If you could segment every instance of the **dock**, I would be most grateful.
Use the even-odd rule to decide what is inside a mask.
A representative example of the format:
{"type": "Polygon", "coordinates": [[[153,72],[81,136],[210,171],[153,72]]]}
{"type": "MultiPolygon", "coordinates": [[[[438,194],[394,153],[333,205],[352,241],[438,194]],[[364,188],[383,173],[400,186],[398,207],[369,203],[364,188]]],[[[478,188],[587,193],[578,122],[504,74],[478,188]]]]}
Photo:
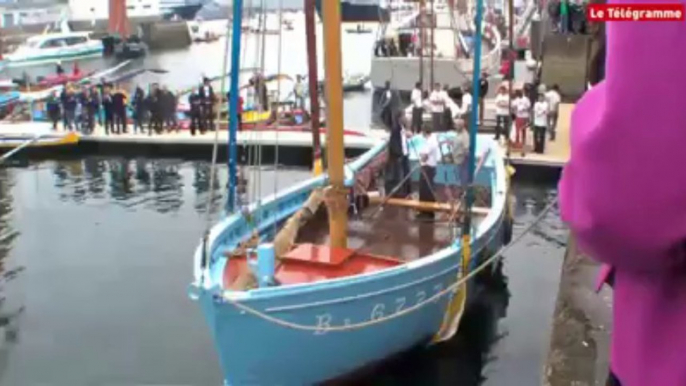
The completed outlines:
{"type": "MultiPolygon", "coordinates": [[[[219,159],[226,159],[228,148],[228,131],[220,131],[215,141],[215,132],[211,131],[193,136],[189,130],[165,132],[161,134],[134,133],[130,125],[126,134],[113,134],[107,135],[102,127],[96,127],[94,133],[80,136],[79,149],[87,154],[133,156],[199,158],[210,158],[212,153],[212,148],[216,140],[219,159]]],[[[239,160],[253,151],[260,151],[262,163],[272,163],[278,158],[279,163],[291,166],[310,165],[312,158],[312,135],[309,131],[262,130],[258,131],[242,131],[237,133],[237,142],[239,160]]],[[[388,136],[386,130],[356,130],[364,135],[345,135],[346,156],[354,157],[363,153],[374,145],[378,139],[388,136]]],[[[321,139],[324,147],[326,143],[326,135],[322,134],[321,139]]]]}

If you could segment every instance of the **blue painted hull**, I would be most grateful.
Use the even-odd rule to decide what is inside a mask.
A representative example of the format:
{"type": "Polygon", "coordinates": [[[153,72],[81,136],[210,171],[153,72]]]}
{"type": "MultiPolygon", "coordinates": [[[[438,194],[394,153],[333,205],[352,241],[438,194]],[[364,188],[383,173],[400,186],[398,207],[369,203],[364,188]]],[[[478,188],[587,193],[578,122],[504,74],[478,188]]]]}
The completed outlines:
{"type": "MultiPolygon", "coordinates": [[[[225,291],[220,288],[226,260],[223,253],[248,237],[253,230],[241,213],[229,217],[213,228],[208,243],[210,253],[208,270],[201,269],[202,245],[195,253],[196,281],[190,288],[190,296],[199,301],[216,345],[226,384],[231,386],[260,385],[302,386],[315,384],[346,375],[368,365],[385,359],[421,344],[428,344],[441,328],[447,306],[455,292],[451,291],[427,303],[425,301],[455,283],[459,276],[462,249],[458,238],[453,244],[431,256],[423,257],[416,261],[381,271],[339,279],[296,285],[261,288],[248,291],[225,291]],[[360,324],[366,325],[343,331],[324,331],[320,328],[360,324]],[[246,312],[237,306],[237,302],[278,321],[269,320],[246,312]],[[285,326],[282,322],[310,326],[310,331],[285,326]],[[397,314],[396,318],[374,323],[377,318],[397,314]],[[420,303],[425,305],[415,309],[410,308],[420,303]]],[[[502,246],[505,209],[504,168],[499,154],[490,165],[485,165],[477,180],[492,186],[493,202],[491,212],[477,229],[472,244],[473,258],[469,269],[474,268],[502,246]]],[[[297,185],[263,201],[259,209],[254,205],[249,209],[264,238],[270,237],[266,233],[299,209],[314,189],[324,185],[325,177],[319,177],[297,185]]],[[[382,143],[348,166],[348,182],[352,182],[353,174],[386,148],[382,143]]]]}
{"type": "MultiPolygon", "coordinates": [[[[390,13],[387,8],[383,8],[378,5],[358,5],[352,4],[346,1],[341,1],[341,18],[342,22],[390,22],[390,13]]],[[[316,0],[316,8],[319,15],[321,18],[322,6],[322,0],[316,0]]]]}

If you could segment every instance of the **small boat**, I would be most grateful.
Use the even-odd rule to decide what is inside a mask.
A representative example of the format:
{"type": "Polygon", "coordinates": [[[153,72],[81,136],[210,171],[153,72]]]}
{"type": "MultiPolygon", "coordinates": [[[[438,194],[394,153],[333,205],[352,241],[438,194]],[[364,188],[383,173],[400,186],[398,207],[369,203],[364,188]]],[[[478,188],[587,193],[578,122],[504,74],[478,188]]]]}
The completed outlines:
{"type": "MultiPolygon", "coordinates": [[[[367,88],[367,84],[370,79],[368,75],[361,74],[345,75],[343,81],[343,93],[354,92],[364,92],[367,88]]],[[[324,88],[325,81],[318,81],[319,85],[320,93],[324,88]]]]}
{"type": "Polygon", "coordinates": [[[0,122],[0,152],[6,151],[24,145],[29,141],[34,140],[34,142],[29,144],[27,148],[66,147],[77,145],[79,141],[79,134],[72,132],[53,132],[51,123],[39,122],[26,122],[16,123],[0,122]]]}
{"type": "Polygon", "coordinates": [[[92,57],[98,57],[103,55],[103,43],[99,40],[91,40],[89,32],[61,32],[59,33],[50,33],[31,37],[27,39],[26,43],[20,46],[13,52],[4,56],[4,60],[0,62],[0,66],[7,67],[20,67],[53,63],[59,60],[64,61],[70,61],[92,57]]]}

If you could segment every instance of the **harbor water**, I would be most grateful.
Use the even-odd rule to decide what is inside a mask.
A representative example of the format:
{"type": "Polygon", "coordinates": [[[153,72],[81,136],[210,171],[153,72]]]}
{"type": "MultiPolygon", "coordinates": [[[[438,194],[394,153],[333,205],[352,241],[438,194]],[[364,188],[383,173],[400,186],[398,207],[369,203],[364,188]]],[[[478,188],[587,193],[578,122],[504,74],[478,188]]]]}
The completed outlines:
{"type": "MultiPolygon", "coordinates": [[[[23,268],[15,277],[0,283],[0,385],[16,386],[33,385],[221,385],[222,376],[209,331],[198,307],[185,293],[192,276],[192,253],[208,223],[210,165],[207,161],[184,160],[181,153],[178,159],[88,157],[26,162],[20,160],[0,169],[0,266],[4,270],[23,268]]],[[[551,212],[535,232],[528,235],[508,252],[493,281],[480,288],[478,302],[465,317],[458,336],[446,345],[413,351],[363,375],[353,383],[357,385],[539,385],[558,284],[566,232],[555,212],[551,212]]],[[[158,82],[179,90],[199,83],[203,75],[212,76],[221,73],[223,40],[212,43],[192,45],[190,49],[154,54],[131,67],[168,69],[164,75],[145,74],[127,86],[158,82]]],[[[285,32],[281,65],[278,60],[278,36],[266,36],[265,73],[306,74],[305,40],[302,25],[296,22],[294,30],[285,32]]],[[[515,183],[517,234],[556,196],[555,184],[515,183]]],[[[249,199],[268,194],[311,175],[305,170],[264,165],[249,168],[249,199]]],[[[348,72],[368,72],[375,34],[362,35],[344,34],[343,65],[348,72]]],[[[371,92],[345,97],[345,126],[361,130],[372,125],[371,92]]],[[[218,181],[209,210],[211,223],[221,216],[228,169],[221,163],[216,170],[218,181]]],[[[248,38],[243,67],[261,67],[257,44],[248,38]]],[[[79,63],[84,70],[101,69],[115,64],[104,59],[79,63]]],[[[26,70],[30,76],[43,75],[55,69],[50,66],[26,70]]]]}
{"type": "MultiPolygon", "coordinates": [[[[221,385],[221,374],[213,344],[198,306],[186,297],[186,287],[191,279],[191,255],[206,226],[210,166],[207,162],[164,159],[91,158],[40,162],[0,168],[0,263],[5,270],[21,267],[25,269],[2,287],[0,350],[0,385],[81,385],[108,384],[221,385]]],[[[549,214],[537,233],[529,235],[506,255],[501,272],[479,295],[479,302],[465,318],[459,334],[451,343],[428,350],[417,350],[365,375],[354,384],[387,385],[472,385],[537,384],[548,343],[548,335],[563,250],[559,243],[565,232],[555,214],[549,214]]],[[[517,230],[528,224],[554,195],[553,186],[515,185],[517,230]]],[[[248,172],[253,181],[261,180],[261,186],[248,185],[262,195],[270,194],[277,188],[309,176],[307,170],[279,169],[277,177],[272,166],[248,172]]],[[[210,209],[215,220],[225,197],[219,188],[210,209]]],[[[226,183],[226,166],[218,167],[219,187],[226,183]]]]}

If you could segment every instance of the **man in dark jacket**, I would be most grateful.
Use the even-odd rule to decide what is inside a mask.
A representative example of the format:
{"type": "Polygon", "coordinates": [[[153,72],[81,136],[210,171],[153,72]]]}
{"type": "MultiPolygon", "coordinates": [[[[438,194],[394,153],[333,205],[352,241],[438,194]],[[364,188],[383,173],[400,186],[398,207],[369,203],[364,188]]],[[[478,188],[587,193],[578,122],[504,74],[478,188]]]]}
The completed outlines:
{"type": "Polygon", "coordinates": [[[151,115],[149,129],[148,133],[151,137],[153,130],[158,134],[162,134],[163,130],[163,119],[161,101],[161,92],[159,89],[157,84],[153,84],[150,92],[147,99],[147,105],[151,115]]]}
{"type": "Polygon", "coordinates": [[[103,89],[102,100],[102,105],[104,113],[104,122],[105,134],[109,136],[110,132],[114,133],[114,112],[113,99],[109,85],[104,85],[103,89]]]}
{"type": "Polygon", "coordinates": [[[197,130],[200,130],[201,134],[205,134],[204,126],[202,123],[202,101],[200,97],[200,89],[192,91],[188,98],[188,102],[190,106],[190,118],[191,120],[190,125],[191,135],[195,136],[197,130]]]}
{"type": "Polygon", "coordinates": [[[99,96],[97,91],[94,87],[88,90],[84,90],[84,102],[82,106],[82,110],[84,115],[84,124],[83,129],[84,133],[88,134],[92,134],[94,130],[96,121],[96,114],[98,113],[100,105],[99,96]]]}
{"type": "Polygon", "coordinates": [[[52,94],[48,100],[46,108],[48,117],[53,126],[53,130],[57,131],[58,127],[57,126],[60,119],[61,115],[60,103],[56,93],[52,94]]]}
{"type": "Polygon", "coordinates": [[[78,102],[71,85],[66,85],[62,95],[62,108],[64,116],[63,117],[64,122],[65,130],[74,131],[75,127],[75,120],[76,110],[78,102]]]}
{"type": "Polygon", "coordinates": [[[135,91],[134,96],[132,102],[133,114],[133,118],[134,122],[133,129],[134,134],[138,132],[139,129],[142,134],[144,132],[143,127],[147,111],[146,106],[145,93],[141,87],[137,87],[135,91]]]}
{"type": "Polygon", "coordinates": [[[214,110],[215,96],[214,91],[208,78],[204,78],[202,86],[201,86],[199,95],[202,102],[203,108],[203,114],[204,128],[211,131],[215,129],[214,126],[215,113],[214,110]]]}
{"type": "Polygon", "coordinates": [[[117,89],[112,96],[113,106],[114,120],[117,134],[123,133],[127,133],[127,115],[126,113],[127,99],[126,95],[123,90],[117,89]]]}

